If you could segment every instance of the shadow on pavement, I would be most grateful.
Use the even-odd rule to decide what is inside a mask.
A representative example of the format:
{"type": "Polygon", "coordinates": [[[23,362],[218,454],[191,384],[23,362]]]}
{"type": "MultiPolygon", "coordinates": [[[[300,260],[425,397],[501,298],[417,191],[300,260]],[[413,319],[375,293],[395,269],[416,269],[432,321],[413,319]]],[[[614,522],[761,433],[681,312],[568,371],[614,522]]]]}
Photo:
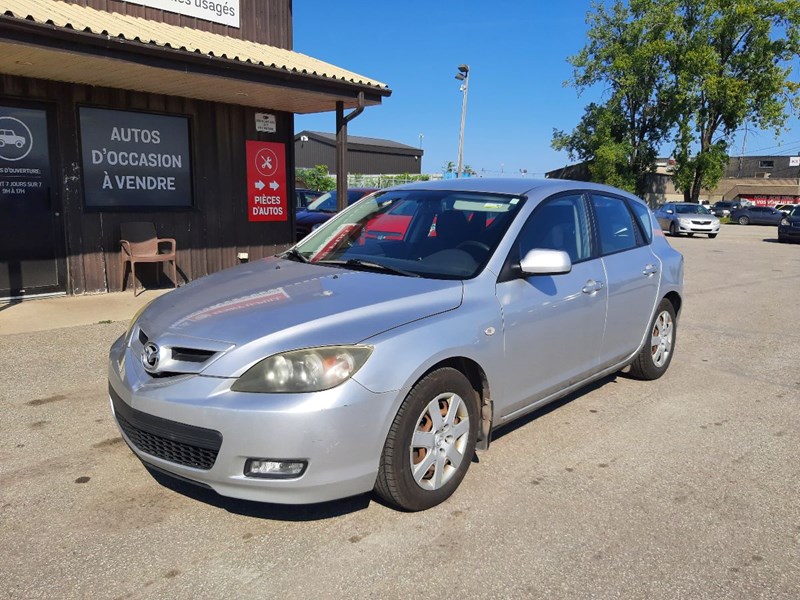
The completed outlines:
{"type": "Polygon", "coordinates": [[[5,303],[0,304],[0,312],[12,308],[12,307],[21,303],[21,300],[12,300],[11,302],[5,303]]]}
{"type": "Polygon", "coordinates": [[[625,374],[618,372],[600,379],[577,390],[558,400],[552,402],[540,408],[525,416],[519,418],[506,425],[504,425],[493,431],[491,440],[494,442],[539,418],[563,406],[584,395],[601,388],[610,383],[616,383],[616,379],[621,376],[625,378],[625,374]]]}

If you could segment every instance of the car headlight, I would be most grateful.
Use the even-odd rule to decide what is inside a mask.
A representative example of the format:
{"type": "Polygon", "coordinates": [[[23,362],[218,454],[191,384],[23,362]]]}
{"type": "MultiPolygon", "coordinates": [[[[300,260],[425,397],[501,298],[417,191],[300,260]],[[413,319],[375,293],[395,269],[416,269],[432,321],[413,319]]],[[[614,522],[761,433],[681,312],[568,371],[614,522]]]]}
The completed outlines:
{"type": "Polygon", "coordinates": [[[126,345],[129,345],[130,341],[130,336],[140,316],[153,301],[154,300],[150,300],[137,310],[131,319],[128,325],[125,336],[126,345]]]}
{"type": "Polygon", "coordinates": [[[332,346],[299,350],[276,354],[258,362],[240,377],[232,386],[232,391],[263,393],[298,393],[322,391],[336,387],[354,375],[363,365],[372,353],[372,346],[332,346]]]}
{"type": "Polygon", "coordinates": [[[789,226],[790,224],[790,222],[788,218],[783,218],[780,223],[783,226],[789,226]]]}
{"type": "Polygon", "coordinates": [[[690,219],[684,218],[679,218],[679,220],[680,224],[685,225],[690,225],[691,223],[690,219]]]}

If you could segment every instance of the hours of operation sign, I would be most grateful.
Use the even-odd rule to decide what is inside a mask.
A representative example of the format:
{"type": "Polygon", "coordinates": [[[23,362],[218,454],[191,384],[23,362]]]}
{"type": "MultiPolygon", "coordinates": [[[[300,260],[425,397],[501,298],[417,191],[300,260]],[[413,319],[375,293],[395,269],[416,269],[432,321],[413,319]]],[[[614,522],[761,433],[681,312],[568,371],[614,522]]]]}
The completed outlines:
{"type": "Polygon", "coordinates": [[[252,222],[265,221],[288,221],[288,207],[286,181],[285,145],[281,143],[264,142],[248,140],[246,146],[248,198],[248,220],[252,222]]]}

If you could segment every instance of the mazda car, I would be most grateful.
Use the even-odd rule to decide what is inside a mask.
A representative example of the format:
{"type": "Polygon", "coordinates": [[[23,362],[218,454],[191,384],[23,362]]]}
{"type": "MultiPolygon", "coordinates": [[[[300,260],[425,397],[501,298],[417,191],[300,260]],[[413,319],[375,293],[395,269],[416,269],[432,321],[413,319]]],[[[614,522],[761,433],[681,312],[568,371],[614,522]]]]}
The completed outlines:
{"type": "Polygon", "coordinates": [[[608,186],[555,180],[470,178],[403,185],[370,195],[330,219],[287,252],[209,275],[157,298],[132,319],[127,331],[111,346],[108,371],[110,406],[125,442],[147,467],[235,498],[287,504],[316,503],[371,492],[402,511],[426,510],[454,494],[469,468],[480,471],[485,463],[472,463],[476,451],[490,451],[492,431],[597,380],[627,368],[632,377],[654,381],[666,372],[676,352],[676,335],[683,302],[683,256],[671,247],[647,206],[635,196],[608,186]],[[389,237],[370,234],[370,224],[400,211],[404,222],[389,237]]]}

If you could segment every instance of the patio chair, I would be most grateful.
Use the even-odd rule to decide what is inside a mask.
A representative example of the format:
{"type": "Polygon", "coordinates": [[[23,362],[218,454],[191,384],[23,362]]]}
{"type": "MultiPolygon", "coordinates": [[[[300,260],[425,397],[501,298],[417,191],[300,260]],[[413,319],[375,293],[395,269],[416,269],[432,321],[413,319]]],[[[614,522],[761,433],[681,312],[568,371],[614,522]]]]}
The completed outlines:
{"type": "MultiPolygon", "coordinates": [[[[129,222],[120,224],[121,232],[120,249],[121,263],[122,287],[124,291],[127,278],[127,264],[130,263],[133,282],[134,296],[138,295],[137,290],[137,281],[135,271],[136,263],[147,263],[172,262],[172,275],[173,283],[177,288],[176,249],[176,240],[171,238],[158,238],[154,224],[150,222],[129,222]]],[[[160,284],[161,268],[157,268],[157,279],[160,284]]]]}

